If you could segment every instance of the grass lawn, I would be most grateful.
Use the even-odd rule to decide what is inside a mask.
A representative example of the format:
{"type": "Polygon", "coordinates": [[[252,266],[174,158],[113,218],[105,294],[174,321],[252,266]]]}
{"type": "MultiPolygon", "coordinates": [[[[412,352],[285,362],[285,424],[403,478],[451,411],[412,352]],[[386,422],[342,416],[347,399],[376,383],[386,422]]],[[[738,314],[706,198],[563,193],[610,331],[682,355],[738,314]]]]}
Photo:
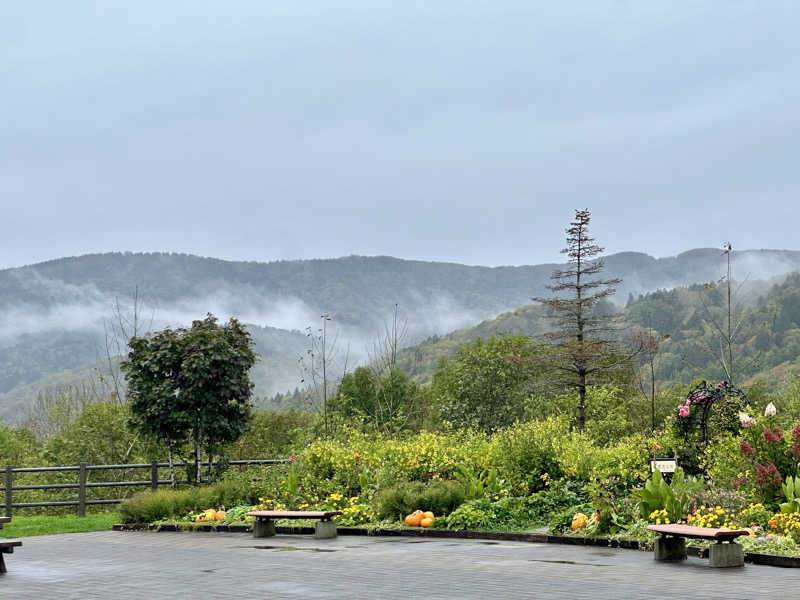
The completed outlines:
{"type": "Polygon", "coordinates": [[[115,512],[91,513],[84,517],[73,515],[49,516],[13,516],[11,522],[4,525],[0,532],[0,537],[14,538],[50,534],[85,532],[103,530],[110,530],[113,524],[120,522],[120,514],[115,512]]]}

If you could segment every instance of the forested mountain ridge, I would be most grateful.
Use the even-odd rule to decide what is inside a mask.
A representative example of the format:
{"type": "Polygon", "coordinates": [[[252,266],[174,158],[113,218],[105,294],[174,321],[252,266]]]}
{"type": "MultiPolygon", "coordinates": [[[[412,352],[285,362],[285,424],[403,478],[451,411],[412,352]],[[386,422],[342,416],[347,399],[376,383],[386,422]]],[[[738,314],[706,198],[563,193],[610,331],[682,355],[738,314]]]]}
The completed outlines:
{"type": "MultiPolygon", "coordinates": [[[[329,259],[270,262],[238,262],[171,253],[110,253],[58,259],[24,267],[0,270],[0,416],[21,410],[41,382],[68,380],[70,371],[85,374],[105,355],[103,343],[117,298],[126,304],[136,289],[144,300],[143,318],[155,315],[154,327],[186,325],[210,312],[222,318],[233,315],[250,324],[262,359],[254,372],[259,397],[294,388],[300,379],[297,361],[309,345],[303,329],[318,327],[320,314],[330,314],[343,342],[351,347],[351,365],[367,356],[365,350],[380,332],[396,303],[408,321],[407,344],[456,331],[446,338],[451,354],[461,341],[494,333],[540,334],[543,326],[533,318],[539,309],[525,308],[533,296],[545,296],[555,264],[490,267],[358,256],[329,259]],[[475,330],[457,330],[482,322],[475,330]]],[[[623,278],[615,302],[657,289],[718,280],[723,271],[724,257],[719,249],[695,249],[674,257],[657,259],[641,253],[628,252],[605,256],[606,276],[623,278]]],[[[735,271],[759,279],[800,269],[800,251],[754,250],[734,253],[735,271]]],[[[431,371],[439,340],[429,340],[404,357],[410,371],[423,378],[431,371]]]]}
{"type": "MultiPolygon", "coordinates": [[[[709,282],[653,292],[629,298],[627,306],[619,309],[619,335],[628,337],[637,331],[648,331],[659,341],[659,348],[654,361],[656,378],[661,382],[689,382],[696,377],[721,380],[728,378],[720,362],[721,344],[720,330],[725,331],[727,324],[727,290],[724,282],[709,282]]],[[[733,343],[734,375],[737,381],[748,384],[760,379],[772,388],[792,374],[800,374],[800,272],[787,275],[780,283],[757,282],[743,288],[733,282],[732,323],[735,334],[733,343]]],[[[420,381],[428,381],[440,358],[452,358],[461,346],[475,339],[498,335],[521,333],[535,338],[540,336],[552,326],[542,305],[528,305],[487,320],[474,327],[456,331],[444,336],[432,336],[417,345],[405,349],[398,358],[398,365],[420,381]]]]}
{"type": "MultiPolygon", "coordinates": [[[[543,295],[556,264],[488,267],[406,260],[389,257],[348,256],[343,258],[269,262],[238,262],[180,254],[154,253],[109,253],[59,259],[19,268],[0,270],[0,307],[52,308],[59,305],[95,301],[114,296],[129,296],[136,286],[147,297],[165,305],[227,292],[235,297],[222,298],[233,307],[252,309],[260,304],[269,313],[269,302],[285,299],[297,300],[309,306],[315,315],[320,309],[334,314],[340,322],[363,328],[366,320],[381,323],[388,309],[397,302],[411,312],[440,298],[456,301],[460,309],[482,311],[507,310],[527,303],[533,295],[543,295]]],[[[724,257],[718,249],[693,249],[675,257],[657,258],[629,251],[604,257],[607,275],[624,279],[617,291],[623,302],[626,295],[714,280],[721,275],[724,257]]],[[[747,250],[734,253],[737,273],[752,272],[757,280],[800,269],[800,251],[774,250],[747,250]]],[[[288,329],[285,323],[272,322],[267,324],[288,329]]]]}

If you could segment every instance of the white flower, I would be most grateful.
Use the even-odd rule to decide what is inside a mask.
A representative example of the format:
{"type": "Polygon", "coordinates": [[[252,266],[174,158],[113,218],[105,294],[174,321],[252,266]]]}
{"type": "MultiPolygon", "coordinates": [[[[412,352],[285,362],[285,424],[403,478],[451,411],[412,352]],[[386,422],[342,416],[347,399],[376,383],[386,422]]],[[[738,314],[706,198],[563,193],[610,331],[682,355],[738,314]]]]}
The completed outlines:
{"type": "Polygon", "coordinates": [[[740,411],[738,416],[742,427],[747,427],[751,426],[755,424],[755,420],[751,416],[744,412],[740,411]]]}
{"type": "Polygon", "coordinates": [[[774,416],[775,416],[777,411],[775,405],[771,402],[766,406],[765,410],[764,415],[769,417],[774,416]]]}

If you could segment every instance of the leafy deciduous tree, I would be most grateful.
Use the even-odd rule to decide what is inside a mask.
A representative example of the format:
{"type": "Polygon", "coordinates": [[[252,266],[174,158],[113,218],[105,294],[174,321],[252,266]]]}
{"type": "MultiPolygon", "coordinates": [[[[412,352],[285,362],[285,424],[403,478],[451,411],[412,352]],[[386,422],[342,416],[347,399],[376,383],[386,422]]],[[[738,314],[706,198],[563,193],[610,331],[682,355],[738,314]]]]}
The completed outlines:
{"type": "Polygon", "coordinates": [[[144,432],[162,439],[167,443],[171,459],[173,447],[190,437],[194,447],[195,479],[198,484],[201,478],[200,466],[204,449],[211,463],[221,444],[234,441],[246,430],[250,414],[252,385],[248,373],[256,360],[250,335],[236,319],[231,319],[223,326],[217,325],[217,319],[210,314],[203,320],[194,321],[190,329],[166,329],[146,338],[133,338],[130,342],[131,351],[124,365],[134,424],[144,432]]]}
{"type": "Polygon", "coordinates": [[[440,407],[442,418],[458,426],[471,426],[490,431],[510,424],[523,415],[525,400],[528,394],[527,387],[534,373],[532,358],[536,350],[530,339],[522,334],[498,337],[493,336],[485,341],[479,339],[462,347],[452,360],[442,362],[434,373],[432,384],[434,396],[440,407]]]}

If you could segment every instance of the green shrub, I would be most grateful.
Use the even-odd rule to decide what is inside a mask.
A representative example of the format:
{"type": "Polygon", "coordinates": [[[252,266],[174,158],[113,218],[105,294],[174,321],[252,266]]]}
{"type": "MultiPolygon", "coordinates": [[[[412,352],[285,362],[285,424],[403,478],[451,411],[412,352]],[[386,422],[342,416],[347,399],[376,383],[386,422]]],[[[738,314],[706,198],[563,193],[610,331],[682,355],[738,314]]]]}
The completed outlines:
{"type": "Polygon", "coordinates": [[[379,492],[377,499],[380,518],[401,518],[417,509],[431,511],[436,515],[444,515],[453,511],[463,503],[465,499],[464,488],[456,481],[433,481],[427,484],[419,482],[405,482],[391,487],[379,492]]]}
{"type": "Polygon", "coordinates": [[[490,528],[490,526],[496,522],[496,515],[491,502],[484,498],[480,498],[464,503],[446,517],[447,529],[464,530],[485,530],[490,528]]]}
{"type": "Polygon", "coordinates": [[[530,520],[534,522],[543,522],[551,515],[564,509],[587,501],[587,495],[583,492],[581,483],[570,481],[552,483],[548,488],[534,494],[528,498],[528,502],[531,507],[530,520]]]}
{"type": "Polygon", "coordinates": [[[125,523],[146,523],[183,517],[189,512],[224,506],[232,506],[249,503],[250,499],[250,490],[239,481],[231,480],[224,480],[212,485],[178,490],[166,489],[140,492],[125,500],[120,506],[120,512],[125,523]]]}
{"type": "Polygon", "coordinates": [[[182,515],[190,510],[194,509],[188,490],[158,490],[138,492],[121,503],[119,511],[125,523],[148,523],[163,520],[182,515]]]}
{"type": "Polygon", "coordinates": [[[477,470],[488,469],[491,443],[481,434],[461,431],[453,433],[439,434],[425,432],[408,437],[388,439],[354,430],[349,430],[346,439],[316,440],[298,454],[296,463],[300,484],[304,491],[306,501],[312,503],[333,493],[351,496],[361,495],[370,488],[383,489],[404,481],[452,480],[459,465],[466,464],[477,470]]]}
{"type": "Polygon", "coordinates": [[[494,461],[503,477],[507,478],[514,491],[519,495],[525,495],[543,489],[546,479],[560,479],[564,474],[558,461],[557,447],[561,440],[570,437],[568,418],[562,417],[516,424],[495,434],[496,441],[494,461]]]}

